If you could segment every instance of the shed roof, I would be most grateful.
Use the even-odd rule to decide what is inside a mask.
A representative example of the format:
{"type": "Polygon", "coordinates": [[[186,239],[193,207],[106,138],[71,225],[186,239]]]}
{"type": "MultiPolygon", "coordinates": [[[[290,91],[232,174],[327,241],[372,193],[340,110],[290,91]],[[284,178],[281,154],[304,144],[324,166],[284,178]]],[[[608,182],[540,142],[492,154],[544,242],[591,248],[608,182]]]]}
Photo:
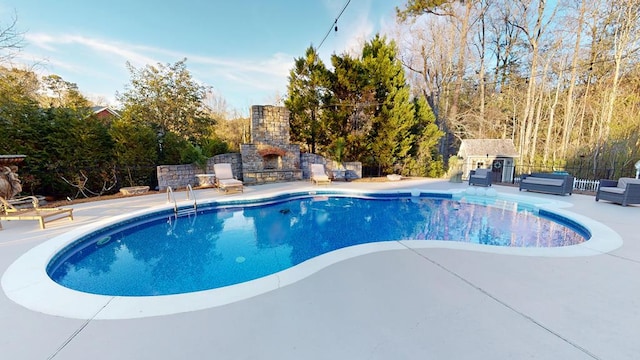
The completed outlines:
{"type": "Polygon", "coordinates": [[[514,146],[513,140],[509,139],[463,139],[458,152],[458,156],[465,158],[471,156],[481,156],[506,157],[517,158],[519,155],[514,146]]]}

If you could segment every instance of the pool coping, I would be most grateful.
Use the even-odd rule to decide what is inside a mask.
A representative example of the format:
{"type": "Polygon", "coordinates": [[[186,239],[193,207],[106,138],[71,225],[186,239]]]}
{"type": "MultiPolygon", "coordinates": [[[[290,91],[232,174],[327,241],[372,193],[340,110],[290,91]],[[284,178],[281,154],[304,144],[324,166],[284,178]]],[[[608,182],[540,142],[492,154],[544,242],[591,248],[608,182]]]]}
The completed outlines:
{"type": "MultiPolygon", "coordinates": [[[[15,302],[29,309],[51,315],[80,319],[129,319],[182,313],[216,307],[257,296],[297,282],[333,264],[352,258],[376,252],[400,250],[414,251],[429,248],[441,248],[476,251],[508,255],[560,257],[593,256],[613,251],[622,245],[622,238],[610,228],[590,218],[567,211],[571,204],[563,201],[536,198],[524,195],[496,193],[501,199],[524,202],[558,214],[582,225],[591,233],[591,239],[581,244],[554,248],[514,248],[445,241],[400,240],[359,245],[341,249],[308,260],[294,267],[254,280],[226,287],[184,294],[156,296],[109,296],[84,293],[63,287],[49,278],[45,270],[48,263],[58,252],[76,239],[98,229],[134,216],[141,216],[169,208],[174,204],[162,205],[98,221],[75,229],[45,242],[29,251],[19,258],[7,269],[2,278],[2,286],[7,296],[15,302]]],[[[481,200],[494,194],[472,194],[458,190],[442,191],[417,189],[405,190],[379,190],[363,191],[343,189],[322,190],[314,189],[293,191],[281,190],[255,195],[246,195],[223,201],[224,203],[256,200],[294,193],[311,193],[370,194],[374,193],[397,194],[450,194],[455,198],[470,201],[481,200]]],[[[217,200],[205,200],[201,203],[221,203],[217,200]]],[[[182,202],[180,206],[188,206],[189,202],[182,202]]]]}

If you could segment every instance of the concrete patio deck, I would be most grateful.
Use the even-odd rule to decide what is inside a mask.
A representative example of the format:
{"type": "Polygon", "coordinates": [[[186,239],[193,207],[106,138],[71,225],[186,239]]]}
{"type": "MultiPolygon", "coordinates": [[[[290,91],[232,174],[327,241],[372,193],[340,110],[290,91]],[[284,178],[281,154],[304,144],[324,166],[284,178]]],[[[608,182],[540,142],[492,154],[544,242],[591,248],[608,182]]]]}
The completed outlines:
{"type": "MultiPolygon", "coordinates": [[[[568,257],[521,256],[443,248],[395,250],[363,255],[331,265],[298,282],[258,296],[223,306],[177,314],[125,320],[72,319],[35,312],[13,302],[2,292],[0,296],[0,352],[3,359],[387,359],[636,359],[640,356],[640,246],[640,206],[623,207],[585,195],[559,196],[522,192],[526,196],[564,201],[573,204],[567,210],[603,223],[619,234],[625,243],[610,253],[592,256],[568,257]]],[[[166,203],[166,194],[158,194],[74,205],[74,221],[62,220],[47,224],[47,229],[40,231],[37,222],[18,221],[3,222],[4,230],[0,230],[0,273],[4,273],[15,260],[34,247],[58,235],[98,220],[166,203]]],[[[417,188],[442,190],[463,189],[468,185],[434,180],[404,180],[384,183],[333,183],[330,188],[372,189],[417,188]]],[[[309,187],[309,182],[248,186],[243,194],[227,195],[235,197],[250,196],[279,189],[309,187]]],[[[211,189],[196,190],[197,199],[226,196],[211,189]]],[[[516,187],[493,186],[500,193],[519,193],[516,187]]]]}

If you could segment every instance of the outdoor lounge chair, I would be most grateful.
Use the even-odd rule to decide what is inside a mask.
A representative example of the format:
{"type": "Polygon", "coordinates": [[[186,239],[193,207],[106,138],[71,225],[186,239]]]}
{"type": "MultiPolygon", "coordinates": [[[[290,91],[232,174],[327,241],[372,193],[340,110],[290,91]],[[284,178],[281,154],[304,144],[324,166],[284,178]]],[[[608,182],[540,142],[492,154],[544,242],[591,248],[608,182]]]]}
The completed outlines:
{"type": "Polygon", "coordinates": [[[243,192],[243,182],[233,177],[232,169],[231,164],[227,163],[221,163],[217,164],[214,164],[215,182],[216,187],[220,190],[224,190],[226,192],[233,190],[243,192]]]}
{"type": "Polygon", "coordinates": [[[490,169],[484,169],[478,168],[470,171],[469,181],[469,185],[491,186],[492,184],[491,179],[492,173],[490,169]]]}
{"type": "MultiPolygon", "coordinates": [[[[36,197],[32,196],[28,196],[14,200],[18,201],[31,200],[33,207],[24,209],[17,208],[4,198],[0,197],[0,220],[39,220],[41,230],[45,228],[45,223],[65,218],[67,217],[73,220],[72,208],[40,208],[36,197]]],[[[2,227],[0,223],[0,230],[2,227]]]]}
{"type": "Polygon", "coordinates": [[[575,178],[571,175],[565,172],[556,172],[550,173],[538,172],[540,173],[521,174],[519,185],[519,191],[524,190],[559,195],[572,194],[574,185],[575,178]]]}
{"type": "Polygon", "coordinates": [[[327,175],[325,171],[324,165],[320,164],[311,164],[311,175],[310,177],[311,181],[317,185],[321,185],[325,184],[327,185],[331,183],[331,180],[327,175]]]}
{"type": "Polygon", "coordinates": [[[629,204],[640,204],[640,180],[638,179],[622,177],[617,181],[605,179],[600,180],[595,199],[597,201],[601,200],[606,200],[626,206],[629,204]]]}

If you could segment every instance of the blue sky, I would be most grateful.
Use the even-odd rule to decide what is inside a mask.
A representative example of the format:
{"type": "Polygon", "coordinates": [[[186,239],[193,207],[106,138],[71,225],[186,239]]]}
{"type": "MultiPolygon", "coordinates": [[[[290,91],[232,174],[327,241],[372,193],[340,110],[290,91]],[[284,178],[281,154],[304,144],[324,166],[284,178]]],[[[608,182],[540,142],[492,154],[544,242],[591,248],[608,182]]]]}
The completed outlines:
{"type": "MultiPolygon", "coordinates": [[[[0,21],[5,25],[14,13],[18,16],[18,28],[26,33],[26,45],[14,62],[26,64],[38,63],[36,70],[43,75],[52,73],[78,85],[80,91],[93,100],[101,98],[114,105],[116,91],[123,92],[131,77],[124,64],[129,60],[137,69],[147,64],[172,63],[187,57],[187,67],[197,81],[212,87],[215,94],[224,98],[231,109],[235,109],[247,116],[250,105],[274,103],[277,95],[285,95],[288,74],[293,65],[294,58],[302,56],[309,45],[318,46],[348,0],[200,0],[183,2],[155,0],[111,0],[102,2],[82,0],[0,0],[0,21]]],[[[323,59],[328,66],[331,54],[359,49],[361,44],[379,32],[384,34],[393,27],[395,7],[404,4],[402,0],[351,0],[338,22],[338,31],[330,33],[320,50],[323,59]]]]}

